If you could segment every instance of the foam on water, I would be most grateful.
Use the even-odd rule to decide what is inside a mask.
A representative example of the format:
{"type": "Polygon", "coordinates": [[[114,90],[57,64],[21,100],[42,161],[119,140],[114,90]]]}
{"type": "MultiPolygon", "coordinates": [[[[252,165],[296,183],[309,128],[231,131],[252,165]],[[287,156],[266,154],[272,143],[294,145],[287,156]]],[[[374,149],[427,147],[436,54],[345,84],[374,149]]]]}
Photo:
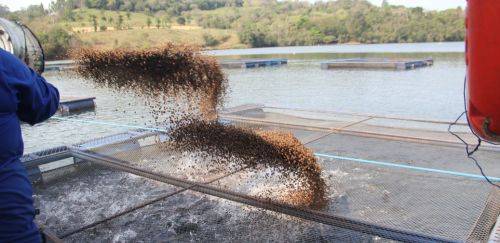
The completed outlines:
{"type": "Polygon", "coordinates": [[[36,206],[40,209],[41,214],[36,219],[39,224],[48,226],[53,231],[60,234],[81,226],[92,223],[149,199],[168,192],[173,192],[176,188],[163,184],[161,185],[150,180],[125,173],[112,171],[101,169],[94,169],[90,170],[89,168],[69,174],[67,177],[46,184],[36,185],[34,196],[36,206]]]}

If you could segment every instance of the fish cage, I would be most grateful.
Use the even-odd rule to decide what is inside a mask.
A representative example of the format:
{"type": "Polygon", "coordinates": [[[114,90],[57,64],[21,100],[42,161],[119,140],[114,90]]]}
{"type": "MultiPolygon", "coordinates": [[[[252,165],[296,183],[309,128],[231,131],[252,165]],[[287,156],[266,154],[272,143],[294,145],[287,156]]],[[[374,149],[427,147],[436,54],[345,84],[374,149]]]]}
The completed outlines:
{"type": "MultiPolygon", "coordinates": [[[[143,130],[135,130],[74,145],[26,155],[23,160],[33,180],[36,206],[41,212],[36,219],[37,223],[66,242],[139,241],[295,241],[358,242],[475,242],[488,240],[500,211],[500,192],[482,180],[447,173],[431,173],[406,167],[388,166],[343,159],[339,156],[322,156],[319,160],[323,170],[322,176],[327,186],[327,206],[316,208],[295,205],[287,200],[292,194],[283,184],[279,173],[270,168],[251,168],[232,163],[221,164],[204,151],[192,152],[168,149],[168,136],[162,133],[143,130]]],[[[296,127],[286,127],[302,141],[308,140],[315,151],[327,153],[334,144],[323,131],[296,127]]],[[[233,110],[232,114],[244,112],[233,110]]]]}
{"type": "Polygon", "coordinates": [[[288,64],[288,59],[279,58],[275,58],[261,59],[253,58],[255,59],[239,59],[229,60],[231,59],[221,61],[220,64],[222,68],[249,68],[268,67],[279,66],[288,64]]]}
{"type": "Polygon", "coordinates": [[[409,70],[413,69],[426,67],[434,65],[434,61],[432,58],[420,59],[402,59],[380,58],[354,58],[352,59],[338,59],[325,62],[321,64],[321,69],[384,69],[405,70],[409,70]]]}

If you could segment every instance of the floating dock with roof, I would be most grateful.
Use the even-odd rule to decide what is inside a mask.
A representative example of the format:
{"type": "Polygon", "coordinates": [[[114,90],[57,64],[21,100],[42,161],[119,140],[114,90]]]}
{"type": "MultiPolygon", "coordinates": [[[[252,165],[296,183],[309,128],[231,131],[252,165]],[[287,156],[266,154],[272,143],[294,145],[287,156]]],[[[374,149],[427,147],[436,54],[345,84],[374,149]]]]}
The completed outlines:
{"type": "Polygon", "coordinates": [[[383,69],[404,70],[408,70],[425,67],[432,66],[434,62],[432,58],[418,59],[402,59],[380,58],[354,58],[352,59],[337,59],[328,61],[321,64],[321,69],[383,69]]]}
{"type": "Polygon", "coordinates": [[[252,68],[263,67],[278,66],[285,65],[288,63],[288,59],[278,58],[271,58],[269,59],[246,59],[228,60],[224,60],[220,61],[220,63],[221,67],[226,68],[252,68]]]}

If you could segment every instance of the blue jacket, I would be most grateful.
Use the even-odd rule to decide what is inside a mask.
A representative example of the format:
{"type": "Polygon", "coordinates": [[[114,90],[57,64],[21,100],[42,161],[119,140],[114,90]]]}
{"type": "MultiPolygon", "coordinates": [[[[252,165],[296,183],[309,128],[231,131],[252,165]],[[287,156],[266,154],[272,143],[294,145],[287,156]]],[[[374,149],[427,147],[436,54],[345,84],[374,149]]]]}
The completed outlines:
{"type": "Polygon", "coordinates": [[[23,153],[23,143],[20,125],[20,121],[33,125],[47,119],[57,111],[59,104],[59,94],[57,89],[50,84],[42,77],[29,68],[17,58],[4,50],[0,49],[0,242],[35,242],[40,241],[38,230],[33,221],[35,213],[32,196],[32,189],[25,170],[19,160],[23,153]]]}

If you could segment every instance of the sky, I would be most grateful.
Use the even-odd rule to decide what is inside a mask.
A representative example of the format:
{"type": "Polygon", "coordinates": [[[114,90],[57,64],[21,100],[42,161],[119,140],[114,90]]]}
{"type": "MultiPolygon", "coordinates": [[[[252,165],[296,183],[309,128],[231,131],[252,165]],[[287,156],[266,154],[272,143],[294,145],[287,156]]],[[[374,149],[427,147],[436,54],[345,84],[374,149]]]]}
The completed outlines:
{"type": "MultiPolygon", "coordinates": [[[[466,0],[388,0],[389,4],[402,5],[412,7],[422,7],[429,10],[441,10],[451,8],[455,8],[459,6],[464,8],[466,4],[466,0]]],[[[18,10],[26,7],[33,4],[38,4],[42,3],[47,7],[52,0],[0,0],[0,4],[6,5],[12,10],[18,10]]],[[[380,5],[383,0],[367,0],[376,5],[380,5]]],[[[316,1],[314,0],[308,0],[311,1],[316,1]]]]}

